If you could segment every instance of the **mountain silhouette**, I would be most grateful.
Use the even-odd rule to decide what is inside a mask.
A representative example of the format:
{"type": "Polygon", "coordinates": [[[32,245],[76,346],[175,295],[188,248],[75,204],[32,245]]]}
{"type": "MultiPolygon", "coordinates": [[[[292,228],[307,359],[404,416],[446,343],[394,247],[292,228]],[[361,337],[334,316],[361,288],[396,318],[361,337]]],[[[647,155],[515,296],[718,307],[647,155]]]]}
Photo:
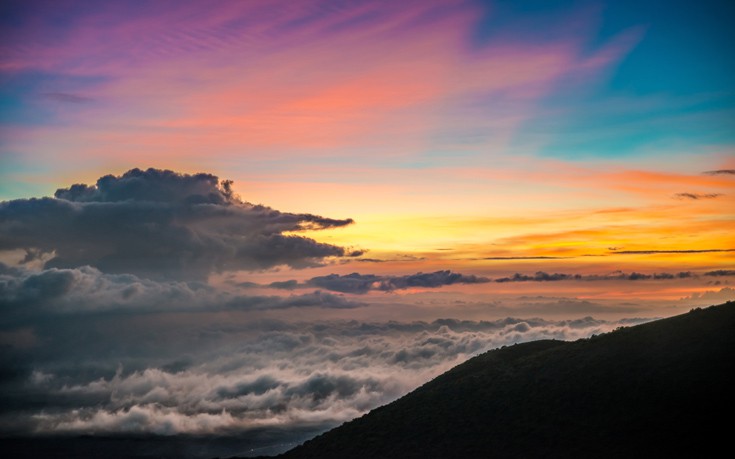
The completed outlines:
{"type": "Polygon", "coordinates": [[[325,433],[279,456],[284,459],[321,458],[481,458],[594,457],[703,457],[715,447],[730,449],[729,439],[735,403],[735,301],[632,327],[620,328],[612,332],[572,342],[544,340],[500,348],[475,357],[436,378],[396,401],[325,433]]]}

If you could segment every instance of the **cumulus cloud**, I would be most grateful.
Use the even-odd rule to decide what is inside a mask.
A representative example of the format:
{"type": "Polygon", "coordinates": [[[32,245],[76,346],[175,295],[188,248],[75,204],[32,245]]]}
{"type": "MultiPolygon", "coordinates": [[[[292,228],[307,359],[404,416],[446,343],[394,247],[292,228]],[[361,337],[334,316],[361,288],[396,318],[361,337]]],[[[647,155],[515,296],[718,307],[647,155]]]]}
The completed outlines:
{"type": "Polygon", "coordinates": [[[25,249],[30,254],[52,254],[45,267],[70,268],[89,265],[110,273],[129,273],[152,278],[204,278],[212,272],[230,270],[258,270],[283,265],[299,268],[320,264],[325,257],[357,256],[362,254],[289,233],[310,229],[314,230],[344,226],[353,223],[351,219],[332,219],[310,214],[287,213],[242,201],[233,194],[230,181],[221,181],[212,174],[181,174],[166,170],[149,169],[145,170],[133,169],[120,176],[107,175],[99,179],[95,185],[76,184],[56,191],[55,198],[19,199],[0,203],[0,250],[25,249]]]}
{"type": "Polygon", "coordinates": [[[370,291],[389,291],[413,288],[436,288],[448,285],[461,284],[474,284],[491,282],[489,278],[451,272],[447,269],[430,273],[418,273],[409,275],[393,276],[353,273],[345,275],[332,274],[323,276],[318,276],[301,283],[294,280],[272,282],[268,286],[272,288],[290,290],[301,288],[315,287],[338,292],[358,294],[364,294],[370,291]]]}

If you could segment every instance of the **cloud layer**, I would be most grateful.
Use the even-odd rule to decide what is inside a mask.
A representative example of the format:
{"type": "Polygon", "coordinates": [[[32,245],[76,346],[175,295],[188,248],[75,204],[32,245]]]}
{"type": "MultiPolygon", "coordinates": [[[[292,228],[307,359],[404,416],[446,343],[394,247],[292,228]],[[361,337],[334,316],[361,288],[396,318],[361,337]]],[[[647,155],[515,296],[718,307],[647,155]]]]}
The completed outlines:
{"type": "MultiPolygon", "coordinates": [[[[498,346],[542,338],[576,339],[642,320],[603,321],[587,317],[576,320],[553,320],[508,318],[491,321],[445,319],[423,322],[317,319],[307,322],[287,321],[293,309],[340,309],[366,306],[343,296],[317,291],[301,295],[271,296],[248,296],[196,282],[148,280],[129,274],[108,274],[91,267],[69,269],[51,268],[39,271],[0,265],[0,369],[0,432],[5,434],[228,435],[265,435],[273,444],[295,439],[294,432],[315,432],[355,417],[396,398],[473,355],[498,346]],[[255,314],[270,311],[283,313],[275,316],[255,314]]],[[[484,279],[441,271],[435,273],[390,277],[392,284],[432,286],[456,282],[488,282],[484,279]]],[[[529,311],[567,310],[590,311],[598,307],[592,303],[550,298],[520,299],[529,311]]]]}
{"type": "Polygon", "coordinates": [[[41,271],[33,271],[5,266],[0,262],[0,304],[3,312],[0,325],[10,326],[61,315],[118,314],[134,314],[158,312],[213,311],[252,311],[273,310],[306,307],[346,309],[365,305],[340,296],[316,290],[309,294],[282,296],[247,296],[225,290],[217,289],[199,282],[157,281],[139,278],[130,274],[105,274],[90,266],[71,269],[52,268],[41,271]]]}
{"type": "MultiPolygon", "coordinates": [[[[593,274],[548,273],[543,271],[539,271],[532,275],[516,273],[508,277],[497,278],[492,281],[499,283],[514,282],[547,282],[571,280],[582,281],[612,281],[625,280],[629,281],[650,280],[663,280],[684,279],[697,277],[697,275],[689,271],[685,271],[674,273],[663,272],[647,274],[633,271],[629,273],[618,271],[603,275],[593,274]]],[[[728,276],[732,272],[724,269],[719,271],[707,272],[702,275],[706,276],[728,276]]]]}
{"type": "Polygon", "coordinates": [[[368,274],[353,273],[345,275],[333,274],[314,277],[302,283],[295,280],[273,282],[268,286],[273,288],[290,290],[298,288],[308,288],[315,287],[338,292],[358,294],[362,294],[372,291],[382,291],[387,292],[397,290],[413,288],[436,288],[448,285],[461,284],[474,284],[491,282],[489,278],[451,272],[447,269],[430,273],[418,273],[409,275],[395,276],[368,274]]]}
{"type": "Polygon", "coordinates": [[[135,316],[97,316],[92,322],[61,317],[54,324],[34,323],[35,345],[25,349],[10,344],[4,358],[23,357],[24,363],[12,377],[3,379],[3,409],[0,415],[0,427],[3,431],[78,434],[101,433],[134,434],[222,434],[267,428],[304,428],[317,425],[329,426],[355,417],[392,400],[473,355],[493,347],[541,338],[576,339],[638,321],[607,322],[588,318],[568,321],[527,320],[510,318],[494,321],[464,321],[447,319],[430,322],[397,322],[319,321],[310,323],[252,322],[231,315],[227,321],[207,313],[183,320],[162,322],[162,317],[150,315],[144,324],[135,316]],[[130,331],[132,323],[139,323],[134,344],[129,342],[130,336],[114,329],[122,327],[130,331]],[[45,400],[40,407],[33,400],[45,400]]]}
{"type": "Polygon", "coordinates": [[[494,278],[457,273],[449,270],[443,270],[430,273],[418,273],[409,275],[393,276],[353,273],[345,275],[333,274],[314,277],[303,282],[295,280],[275,281],[265,285],[249,282],[237,284],[242,287],[266,287],[282,290],[291,290],[309,288],[317,288],[331,291],[354,294],[365,294],[372,291],[389,292],[412,288],[437,288],[449,285],[468,284],[532,282],[581,281],[628,281],[694,279],[701,277],[720,277],[735,276],[735,270],[719,270],[696,273],[690,271],[641,273],[634,271],[630,272],[616,271],[606,274],[554,273],[538,271],[533,274],[515,273],[509,276],[494,278]]]}
{"type": "Polygon", "coordinates": [[[298,268],[320,264],[324,258],[350,255],[344,248],[318,242],[302,236],[283,233],[339,227],[351,224],[351,219],[337,220],[309,214],[284,213],[267,207],[243,202],[231,193],[230,181],[222,181],[210,174],[180,174],[167,170],[147,169],[133,169],[120,176],[106,175],[93,186],[78,184],[55,191],[56,198],[20,199],[0,203],[0,250],[25,249],[30,256],[48,254],[47,267],[70,268],[89,265],[109,273],[129,273],[150,278],[204,278],[212,272],[231,270],[257,270],[282,265],[298,268]]]}
{"type": "Polygon", "coordinates": [[[682,193],[678,193],[674,195],[675,198],[680,199],[689,199],[693,200],[710,199],[715,199],[723,195],[720,193],[706,193],[704,194],[700,193],[696,193],[684,192],[682,193]]]}

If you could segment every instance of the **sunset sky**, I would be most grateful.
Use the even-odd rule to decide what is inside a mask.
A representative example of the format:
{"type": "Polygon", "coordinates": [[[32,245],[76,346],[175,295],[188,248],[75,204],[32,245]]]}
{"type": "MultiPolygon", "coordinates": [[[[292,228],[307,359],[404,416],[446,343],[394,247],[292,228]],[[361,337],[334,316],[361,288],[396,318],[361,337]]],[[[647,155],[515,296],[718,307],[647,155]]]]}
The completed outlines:
{"type": "MultiPolygon", "coordinates": [[[[278,442],[297,441],[395,398],[475,353],[503,344],[545,337],[574,339],[614,328],[628,320],[662,317],[735,298],[735,39],[731,1],[150,1],[69,1],[5,1],[0,8],[0,335],[4,388],[20,395],[0,413],[0,431],[7,433],[207,433],[285,429],[278,442]],[[43,393],[47,407],[29,401],[43,393]]],[[[267,449],[277,442],[258,438],[250,443],[267,449]]]]}

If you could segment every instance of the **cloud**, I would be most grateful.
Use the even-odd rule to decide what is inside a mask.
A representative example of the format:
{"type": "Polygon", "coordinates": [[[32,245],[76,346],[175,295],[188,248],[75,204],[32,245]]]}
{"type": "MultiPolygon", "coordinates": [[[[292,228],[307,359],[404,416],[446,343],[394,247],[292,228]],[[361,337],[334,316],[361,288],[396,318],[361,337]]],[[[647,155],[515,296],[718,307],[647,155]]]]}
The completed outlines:
{"type": "Polygon", "coordinates": [[[271,283],[267,286],[272,288],[290,290],[301,288],[315,287],[338,292],[358,294],[364,294],[370,291],[389,291],[413,288],[436,288],[448,285],[461,284],[474,284],[491,282],[488,278],[456,273],[446,270],[429,273],[421,273],[399,276],[387,276],[353,273],[345,275],[332,274],[312,278],[302,283],[292,280],[271,283]]]}
{"type": "Polygon", "coordinates": [[[316,277],[312,278],[306,282],[307,286],[313,285],[330,290],[335,291],[354,293],[360,294],[367,293],[368,291],[377,289],[377,285],[383,277],[370,274],[365,275],[356,273],[352,273],[344,276],[336,274],[316,277]]]}
{"type": "MultiPolygon", "coordinates": [[[[266,287],[285,290],[293,290],[314,287],[337,292],[357,294],[363,294],[373,291],[391,291],[415,287],[424,288],[436,288],[447,285],[460,284],[527,282],[588,281],[615,281],[668,280],[695,278],[699,275],[688,270],[674,273],[664,272],[647,273],[614,271],[608,274],[593,274],[549,273],[542,271],[531,274],[515,273],[509,276],[492,279],[473,275],[466,275],[445,270],[432,273],[419,273],[411,275],[395,276],[387,276],[353,273],[345,275],[332,274],[312,278],[302,283],[295,280],[278,281],[270,283],[266,287]]],[[[726,270],[704,272],[703,276],[728,276],[735,275],[735,271],[726,270]]],[[[237,284],[247,288],[259,286],[252,283],[242,283],[237,284]]]]}
{"type": "Polygon", "coordinates": [[[199,413],[192,415],[185,415],[180,413],[174,408],[151,404],[143,404],[112,412],[104,410],[87,410],[71,415],[51,415],[44,413],[36,415],[34,419],[42,429],[53,426],[53,433],[74,433],[85,432],[127,434],[134,433],[143,434],[172,435],[182,433],[195,432],[199,434],[205,434],[236,427],[235,419],[226,410],[216,414],[204,413],[199,413]]]}
{"type": "Polygon", "coordinates": [[[394,276],[388,277],[381,281],[379,289],[388,291],[396,289],[402,289],[414,287],[433,288],[446,285],[461,284],[474,284],[491,282],[488,278],[456,273],[447,270],[430,273],[418,273],[413,275],[403,276],[394,276]]]}
{"type": "Polygon", "coordinates": [[[586,275],[580,274],[548,273],[540,271],[532,275],[517,273],[513,274],[512,276],[494,279],[494,282],[500,283],[515,282],[547,282],[573,280],[580,281],[592,281],[625,280],[634,281],[643,280],[662,280],[691,278],[696,276],[691,272],[666,273],[666,272],[646,274],[636,272],[626,273],[619,271],[604,275],[586,275]]]}
{"type": "Polygon", "coordinates": [[[498,283],[513,282],[522,282],[533,281],[537,282],[546,281],[555,281],[575,279],[581,279],[580,275],[576,275],[557,273],[550,274],[542,271],[539,271],[532,276],[516,273],[510,277],[498,278],[493,281],[498,283]]]}
{"type": "Polygon", "coordinates": [[[705,273],[704,275],[707,276],[719,277],[722,276],[735,276],[735,270],[716,270],[714,271],[710,271],[705,273]]]}
{"type": "Polygon", "coordinates": [[[562,259],[575,258],[573,257],[546,256],[511,256],[507,257],[486,257],[481,260],[537,260],[558,259],[562,259]]]}
{"type": "Polygon", "coordinates": [[[735,169],[722,169],[718,170],[714,170],[708,171],[703,172],[703,174],[710,175],[735,175],[735,169]]]}
{"type": "MultiPolygon", "coordinates": [[[[64,86],[69,93],[80,92],[115,102],[89,113],[61,113],[76,119],[70,126],[58,126],[67,142],[54,138],[56,150],[69,146],[65,153],[91,160],[137,155],[142,159],[166,145],[172,156],[195,158],[205,150],[233,157],[257,151],[269,158],[279,155],[292,163],[309,164],[314,150],[342,156],[349,145],[390,145],[390,150],[414,151],[428,130],[450,145],[473,132],[474,142],[499,142],[523,120],[536,115],[532,101],[548,95],[562,76],[586,79],[620,60],[635,39],[629,32],[593,50],[580,51],[581,39],[567,36],[530,42],[523,34],[479,46],[467,34],[476,28],[484,7],[470,2],[373,2],[335,5],[331,1],[224,2],[206,6],[198,3],[162,1],[148,6],[144,16],[126,6],[73,2],[62,10],[27,7],[18,9],[4,37],[3,75],[50,75],[75,82],[64,86]],[[135,141],[109,142],[109,135],[91,135],[98,132],[134,134],[135,141]],[[480,97],[494,99],[502,104],[469,103],[480,97]],[[172,72],[186,72],[188,79],[171,79],[172,72]],[[118,120],[113,131],[106,121],[109,115],[118,120]],[[283,122],[284,109],[289,114],[288,123],[283,122]],[[280,13],[274,16],[268,8],[277,8],[280,13]],[[125,150],[132,143],[140,148],[125,150]],[[215,126],[219,135],[209,135],[215,126]]],[[[37,144],[52,140],[36,134],[35,142],[22,144],[24,151],[47,151],[37,144]]],[[[23,86],[44,86],[31,80],[23,86]]]]}
{"type": "Polygon", "coordinates": [[[107,274],[89,266],[71,269],[50,268],[39,272],[5,266],[0,262],[0,307],[2,311],[1,326],[32,322],[39,317],[47,318],[60,315],[98,314],[103,313],[127,314],[159,312],[237,310],[241,311],[274,310],[309,307],[341,309],[359,307],[364,305],[341,296],[319,291],[301,295],[279,296],[246,296],[211,287],[200,282],[158,281],[140,278],[130,274],[107,274]]]}
{"type": "Polygon", "coordinates": [[[696,292],[689,296],[681,299],[681,301],[692,302],[698,304],[702,304],[706,303],[711,304],[735,299],[735,289],[726,286],[718,291],[712,291],[696,292]]]}
{"type": "Polygon", "coordinates": [[[359,258],[344,260],[345,263],[354,262],[377,263],[398,263],[409,262],[422,261],[426,259],[425,257],[420,257],[409,255],[400,255],[400,258],[385,259],[367,258],[359,258]]]}
{"type": "Polygon", "coordinates": [[[0,203],[0,250],[26,249],[30,254],[40,252],[54,255],[46,263],[46,267],[70,268],[89,265],[109,273],[128,273],[151,278],[187,278],[202,279],[213,272],[232,270],[259,270],[281,265],[297,268],[318,265],[327,257],[353,256],[346,249],[301,236],[283,233],[340,227],[351,224],[351,219],[337,220],[309,214],[284,213],[264,206],[247,203],[232,194],[230,181],[220,182],[216,176],[209,174],[180,174],[169,170],[133,169],[120,176],[107,175],[99,179],[96,185],[77,184],[55,191],[56,198],[20,199],[0,203]]]}
{"type": "Polygon", "coordinates": [[[689,250],[620,250],[609,253],[612,254],[631,255],[646,254],[668,254],[691,253],[709,253],[730,252],[734,252],[735,249],[693,249],[689,250]]]}
{"type": "Polygon", "coordinates": [[[674,195],[675,198],[680,199],[700,200],[703,199],[715,199],[723,195],[720,193],[710,193],[706,194],[692,193],[688,193],[678,193],[674,195]]]}
{"type": "Polygon", "coordinates": [[[157,321],[155,316],[98,316],[94,322],[61,317],[52,324],[40,322],[34,325],[41,338],[36,348],[12,351],[24,356],[23,363],[14,366],[19,376],[0,381],[5,409],[0,414],[0,430],[16,429],[43,434],[90,434],[99,433],[177,435],[231,434],[278,427],[288,430],[317,425],[333,426],[397,398],[467,358],[494,347],[538,339],[578,339],[644,320],[639,319],[624,321],[607,321],[590,318],[557,321],[509,318],[492,321],[445,319],[428,322],[319,321],[306,323],[275,321],[245,322],[235,316],[219,317],[211,313],[186,320],[157,321]],[[135,340],[130,341],[130,331],[135,330],[135,340]],[[45,400],[40,406],[32,400],[45,400]]]}
{"type": "Polygon", "coordinates": [[[627,280],[631,281],[648,280],[661,280],[684,279],[696,277],[696,275],[691,272],[687,271],[675,273],[670,273],[664,272],[647,274],[636,272],[625,273],[620,271],[617,271],[606,275],[578,275],[580,280],[594,281],[603,280],[627,280]]]}

